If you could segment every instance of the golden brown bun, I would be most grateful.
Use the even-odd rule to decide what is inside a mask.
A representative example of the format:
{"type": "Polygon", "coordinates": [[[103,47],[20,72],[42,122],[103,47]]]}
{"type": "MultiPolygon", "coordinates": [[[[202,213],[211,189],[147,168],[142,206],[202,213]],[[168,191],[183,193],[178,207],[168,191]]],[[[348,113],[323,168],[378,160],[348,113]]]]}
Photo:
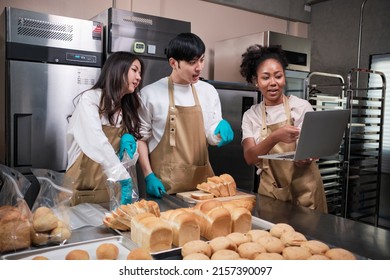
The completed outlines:
{"type": "Polygon", "coordinates": [[[58,219],[57,217],[51,209],[46,207],[39,207],[34,211],[33,216],[33,226],[35,231],[38,232],[45,232],[50,231],[57,227],[58,223],[58,219]]]}
{"type": "Polygon", "coordinates": [[[255,260],[285,260],[285,259],[281,254],[277,253],[260,253],[262,254],[258,254],[255,258],[255,260]]]}
{"type": "Polygon", "coordinates": [[[190,254],[184,257],[183,260],[210,260],[210,258],[204,254],[200,253],[194,253],[190,254]]]}
{"type": "Polygon", "coordinates": [[[153,260],[153,258],[150,253],[150,252],[143,248],[136,248],[132,250],[131,250],[127,257],[127,260],[153,260]]]}
{"type": "Polygon", "coordinates": [[[256,256],[260,254],[261,253],[266,253],[266,249],[261,245],[259,243],[253,242],[246,242],[248,243],[244,243],[238,246],[237,251],[239,253],[240,257],[252,260],[256,258],[256,256]]]}
{"type": "Polygon", "coordinates": [[[282,254],[285,259],[290,260],[305,260],[312,256],[308,249],[302,247],[294,246],[290,246],[292,247],[287,247],[283,250],[282,254]]]}
{"type": "Polygon", "coordinates": [[[208,242],[211,247],[212,253],[224,249],[234,250],[234,252],[237,248],[237,246],[234,241],[233,241],[225,236],[221,236],[214,238],[208,242]]]}
{"type": "Polygon", "coordinates": [[[98,260],[116,260],[118,257],[119,253],[119,249],[115,244],[111,243],[104,243],[100,245],[99,245],[96,250],[96,256],[98,260]]]}
{"type": "Polygon", "coordinates": [[[240,259],[240,258],[239,254],[235,251],[226,249],[224,249],[214,252],[212,256],[211,255],[211,260],[235,260],[240,259]]]}
{"type": "Polygon", "coordinates": [[[7,206],[0,206],[0,253],[10,251],[12,250],[25,249],[31,246],[31,234],[30,232],[31,226],[28,215],[29,211],[27,204],[24,206],[19,207],[7,206]]]}
{"type": "Polygon", "coordinates": [[[71,230],[67,227],[58,227],[54,229],[53,229],[50,234],[50,240],[51,242],[60,243],[69,239],[71,235],[71,230]]]}
{"type": "Polygon", "coordinates": [[[260,244],[265,248],[267,252],[272,253],[282,253],[282,252],[285,247],[280,239],[271,235],[269,236],[265,236],[258,238],[255,242],[260,244]]]}
{"type": "Polygon", "coordinates": [[[313,255],[306,259],[309,260],[330,260],[327,256],[320,254],[315,254],[313,255]]]}
{"type": "Polygon", "coordinates": [[[300,246],[306,248],[314,255],[323,255],[329,250],[329,246],[326,244],[320,241],[314,240],[310,240],[300,244],[300,246]]]}
{"type": "Polygon", "coordinates": [[[307,241],[306,237],[301,233],[294,231],[288,231],[281,234],[280,239],[284,245],[285,246],[300,246],[302,243],[307,241]]]}
{"type": "Polygon", "coordinates": [[[201,253],[209,257],[210,257],[212,253],[212,249],[209,243],[206,242],[202,240],[195,240],[188,242],[182,246],[181,253],[183,257],[187,257],[185,256],[195,253],[201,253]]]}
{"type": "Polygon", "coordinates": [[[243,243],[249,242],[250,240],[250,238],[244,234],[240,232],[233,232],[229,234],[226,237],[230,239],[237,247],[243,243]]]}
{"type": "Polygon", "coordinates": [[[35,256],[35,257],[31,259],[33,260],[49,260],[47,257],[43,256],[35,256]]]}
{"type": "Polygon", "coordinates": [[[37,246],[46,245],[49,241],[50,235],[46,232],[43,233],[37,232],[34,231],[33,227],[31,227],[31,242],[32,244],[37,246]]]}
{"type": "Polygon", "coordinates": [[[339,248],[331,248],[333,249],[329,249],[325,254],[325,256],[326,256],[332,260],[355,260],[356,258],[354,254],[353,254],[349,251],[345,249],[339,248]]]}
{"type": "Polygon", "coordinates": [[[79,249],[75,249],[67,253],[66,257],[65,255],[65,260],[89,260],[90,258],[89,253],[85,250],[79,249]]]}
{"type": "Polygon", "coordinates": [[[274,237],[280,238],[283,233],[286,232],[291,232],[296,230],[291,226],[285,223],[278,223],[273,226],[272,227],[270,230],[271,235],[276,236],[274,237]]]}
{"type": "Polygon", "coordinates": [[[245,234],[250,238],[250,241],[254,241],[254,242],[259,238],[265,236],[270,236],[270,235],[269,231],[264,230],[260,229],[253,229],[249,231],[245,234]]]}

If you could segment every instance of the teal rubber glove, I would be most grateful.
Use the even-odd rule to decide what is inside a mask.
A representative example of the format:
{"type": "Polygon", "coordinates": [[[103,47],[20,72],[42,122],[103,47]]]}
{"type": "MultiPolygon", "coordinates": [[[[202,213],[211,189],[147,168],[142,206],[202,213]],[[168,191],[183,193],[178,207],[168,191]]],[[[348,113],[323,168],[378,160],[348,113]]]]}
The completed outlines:
{"type": "Polygon", "coordinates": [[[134,137],[130,134],[126,133],[121,137],[120,144],[119,157],[121,161],[123,159],[124,151],[126,151],[130,157],[132,159],[136,150],[136,141],[134,137]]]}
{"type": "Polygon", "coordinates": [[[151,196],[155,197],[160,198],[162,197],[162,193],[166,193],[166,191],[161,181],[157,178],[153,172],[151,173],[145,177],[146,189],[146,193],[151,196]]]}
{"type": "Polygon", "coordinates": [[[220,147],[229,143],[234,139],[234,133],[230,125],[226,120],[222,119],[215,129],[214,134],[217,135],[219,134],[221,138],[221,140],[218,145],[218,147],[220,147]]]}
{"type": "Polygon", "coordinates": [[[120,180],[121,188],[121,199],[120,204],[123,205],[129,204],[132,203],[132,180],[130,179],[120,180]]]}

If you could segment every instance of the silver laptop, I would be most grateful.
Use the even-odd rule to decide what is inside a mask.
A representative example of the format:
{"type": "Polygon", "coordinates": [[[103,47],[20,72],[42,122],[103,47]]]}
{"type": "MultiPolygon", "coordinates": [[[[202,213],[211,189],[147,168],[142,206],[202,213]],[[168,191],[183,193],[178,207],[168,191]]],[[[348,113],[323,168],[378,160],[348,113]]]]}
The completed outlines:
{"type": "Polygon", "coordinates": [[[347,127],[350,113],[350,110],[344,109],[337,110],[327,110],[306,112],[301,129],[296,151],[284,153],[261,155],[257,157],[262,158],[281,160],[288,160],[292,161],[303,160],[309,158],[319,158],[333,155],[339,152],[344,133],[347,127]]]}

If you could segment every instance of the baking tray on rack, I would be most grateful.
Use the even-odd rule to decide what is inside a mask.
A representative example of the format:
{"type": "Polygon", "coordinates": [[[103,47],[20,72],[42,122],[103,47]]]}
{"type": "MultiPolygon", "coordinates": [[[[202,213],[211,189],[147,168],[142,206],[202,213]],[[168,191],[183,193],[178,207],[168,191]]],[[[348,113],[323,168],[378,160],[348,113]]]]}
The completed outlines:
{"type": "Polygon", "coordinates": [[[67,253],[73,250],[78,249],[86,250],[89,254],[91,260],[96,260],[96,250],[98,246],[104,243],[110,243],[114,244],[118,247],[119,251],[118,260],[126,260],[127,256],[131,250],[137,247],[135,243],[127,239],[122,236],[112,236],[114,237],[109,237],[74,243],[58,246],[54,246],[45,248],[37,249],[30,250],[7,254],[1,256],[1,259],[6,260],[31,260],[37,256],[42,256],[46,257],[50,260],[64,260],[67,253]]]}

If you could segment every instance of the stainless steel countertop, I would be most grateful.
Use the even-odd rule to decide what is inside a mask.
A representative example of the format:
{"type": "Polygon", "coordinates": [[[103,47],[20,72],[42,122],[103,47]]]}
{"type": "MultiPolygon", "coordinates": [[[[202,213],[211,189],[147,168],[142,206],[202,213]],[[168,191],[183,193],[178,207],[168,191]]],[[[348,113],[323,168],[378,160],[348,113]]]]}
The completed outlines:
{"type": "MultiPolygon", "coordinates": [[[[267,221],[274,223],[287,223],[291,225],[298,231],[304,234],[309,238],[316,239],[327,243],[332,246],[340,247],[349,250],[365,259],[384,260],[390,259],[390,231],[359,222],[328,214],[325,214],[302,207],[297,206],[262,196],[257,195],[255,207],[253,211],[253,215],[267,221]]],[[[88,240],[107,237],[119,234],[103,225],[99,227],[86,227],[73,231],[72,235],[68,243],[78,242],[88,240]]],[[[162,199],[151,199],[158,203],[161,211],[176,208],[193,206],[174,196],[170,196],[169,199],[165,197],[162,199]]]]}

